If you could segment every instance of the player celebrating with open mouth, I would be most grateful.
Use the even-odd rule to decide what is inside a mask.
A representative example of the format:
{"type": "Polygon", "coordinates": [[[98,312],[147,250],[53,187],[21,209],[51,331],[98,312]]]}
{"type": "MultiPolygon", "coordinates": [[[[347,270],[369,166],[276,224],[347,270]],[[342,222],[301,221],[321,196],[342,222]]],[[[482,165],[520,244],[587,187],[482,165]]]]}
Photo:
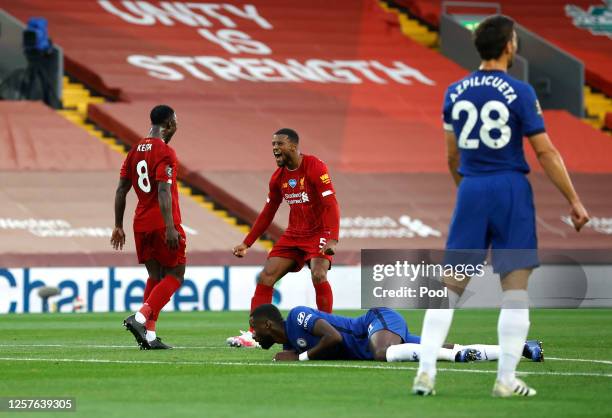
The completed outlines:
{"type": "MultiPolygon", "coordinates": [[[[332,312],[333,296],[327,277],[338,240],[340,215],[334,189],[326,164],[314,156],[302,154],[298,150],[299,136],[293,129],[279,129],[273,136],[272,149],[278,168],[273,174],[269,183],[269,192],[266,204],[256,220],[252,229],[242,243],[233,248],[233,254],[237,257],[245,257],[249,247],[261,236],[271,223],[283,199],[290,205],[289,225],[269,254],[263,270],[260,274],[254,295],[251,301],[251,312],[260,305],[272,303],[274,284],[288,273],[300,271],[305,264],[309,265],[316,294],[316,301],[318,309],[325,312],[332,312]]],[[[227,339],[229,345],[235,347],[257,347],[257,342],[253,339],[252,332],[248,331],[227,339]]]]}

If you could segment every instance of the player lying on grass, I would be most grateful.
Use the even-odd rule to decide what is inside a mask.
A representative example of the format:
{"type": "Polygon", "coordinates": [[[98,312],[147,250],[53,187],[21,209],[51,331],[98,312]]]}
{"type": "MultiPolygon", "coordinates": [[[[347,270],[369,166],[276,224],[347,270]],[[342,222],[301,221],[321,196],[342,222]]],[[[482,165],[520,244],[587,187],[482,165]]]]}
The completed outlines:
{"type": "MultiPolygon", "coordinates": [[[[409,333],[407,324],[400,314],[390,308],[373,308],[363,315],[356,318],[350,318],[326,313],[303,306],[294,307],[289,313],[286,322],[277,307],[271,304],[264,304],[255,309],[250,316],[250,324],[254,331],[253,337],[265,350],[276,344],[283,344],[283,350],[275,355],[274,361],[337,360],[369,360],[393,362],[404,361],[418,361],[420,357],[420,337],[409,333]]],[[[499,356],[499,346],[478,344],[464,346],[457,344],[446,344],[439,350],[438,359],[459,362],[497,360],[499,356]]],[[[532,340],[525,343],[523,353],[525,357],[534,361],[543,361],[544,357],[541,342],[532,340]]]]}

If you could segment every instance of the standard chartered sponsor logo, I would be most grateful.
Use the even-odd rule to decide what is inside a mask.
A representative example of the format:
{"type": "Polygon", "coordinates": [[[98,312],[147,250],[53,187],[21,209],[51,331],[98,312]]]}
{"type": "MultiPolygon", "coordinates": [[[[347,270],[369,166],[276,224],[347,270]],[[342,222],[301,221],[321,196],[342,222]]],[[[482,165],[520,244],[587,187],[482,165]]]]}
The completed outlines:
{"type": "Polygon", "coordinates": [[[305,192],[301,192],[303,193],[288,193],[284,194],[284,198],[287,202],[289,205],[309,202],[309,197],[307,193],[305,192]]]}
{"type": "Polygon", "coordinates": [[[426,224],[422,220],[406,215],[402,215],[395,219],[389,216],[371,217],[366,217],[362,216],[341,218],[340,225],[340,238],[378,238],[382,239],[389,238],[406,238],[429,237],[442,237],[441,232],[426,224]]]}

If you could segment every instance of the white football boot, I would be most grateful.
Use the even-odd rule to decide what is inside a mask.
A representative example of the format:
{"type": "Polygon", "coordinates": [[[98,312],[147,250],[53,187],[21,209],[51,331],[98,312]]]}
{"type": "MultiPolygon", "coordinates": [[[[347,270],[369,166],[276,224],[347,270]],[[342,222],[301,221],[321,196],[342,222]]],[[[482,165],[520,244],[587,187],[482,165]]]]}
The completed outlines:
{"type": "Polygon", "coordinates": [[[434,385],[434,381],[430,378],[428,374],[424,372],[422,372],[415,377],[412,389],[412,393],[417,395],[424,396],[431,396],[435,395],[434,385]]]}
{"type": "Polygon", "coordinates": [[[231,347],[260,348],[259,343],[254,339],[252,333],[249,331],[245,331],[240,330],[241,335],[227,338],[226,343],[231,347]]]}
{"type": "Polygon", "coordinates": [[[507,397],[518,396],[531,397],[537,394],[536,390],[528,386],[520,379],[516,378],[512,385],[509,386],[504,384],[497,379],[493,388],[492,396],[497,397],[507,397]]]}

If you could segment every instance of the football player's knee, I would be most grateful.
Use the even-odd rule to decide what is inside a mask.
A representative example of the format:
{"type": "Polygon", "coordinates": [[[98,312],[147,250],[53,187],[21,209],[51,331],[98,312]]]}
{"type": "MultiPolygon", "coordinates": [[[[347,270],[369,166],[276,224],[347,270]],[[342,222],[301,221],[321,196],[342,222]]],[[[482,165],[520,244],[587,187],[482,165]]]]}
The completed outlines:
{"type": "Polygon", "coordinates": [[[172,275],[172,276],[182,284],[184,281],[185,266],[184,265],[180,265],[169,269],[166,269],[166,274],[172,275]]]}
{"type": "Polygon", "coordinates": [[[271,269],[265,269],[260,272],[260,273],[257,278],[257,282],[260,284],[271,286],[275,283],[277,279],[276,278],[277,275],[275,271],[271,269]]]}
{"type": "Polygon", "coordinates": [[[386,361],[386,352],[388,347],[384,347],[386,348],[380,348],[375,350],[374,353],[374,360],[377,361],[386,361]]]}
{"type": "Polygon", "coordinates": [[[327,272],[321,269],[316,269],[311,272],[311,274],[313,283],[318,284],[323,282],[327,280],[327,272]]]}

